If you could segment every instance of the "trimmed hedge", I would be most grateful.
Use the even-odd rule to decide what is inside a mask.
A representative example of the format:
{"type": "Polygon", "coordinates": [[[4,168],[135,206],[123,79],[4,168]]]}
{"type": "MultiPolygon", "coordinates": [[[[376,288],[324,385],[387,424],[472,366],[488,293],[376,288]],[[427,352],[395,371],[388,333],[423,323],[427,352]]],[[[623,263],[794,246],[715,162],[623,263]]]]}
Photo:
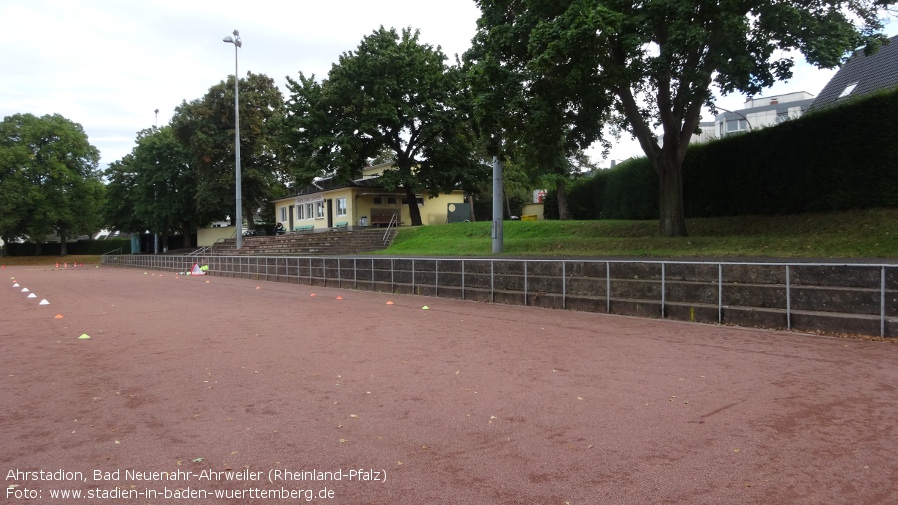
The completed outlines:
{"type": "MultiPolygon", "coordinates": [[[[898,91],[894,90],[864,97],[842,105],[808,113],[796,120],[688,148],[683,167],[686,217],[704,217],[746,215],[779,215],[832,210],[898,206],[898,91]]],[[[638,158],[572,183],[569,196],[572,219],[658,219],[658,179],[647,158],[638,158]]]]}
{"type": "MultiPolygon", "coordinates": [[[[67,243],[67,254],[72,255],[100,255],[114,250],[120,248],[126,253],[130,253],[130,239],[124,239],[92,240],[84,240],[67,243]]],[[[10,243],[6,244],[7,252],[10,256],[32,256],[36,255],[37,245],[33,243],[10,243]]],[[[57,256],[61,255],[61,244],[57,242],[53,243],[41,243],[41,256],[57,256]]]]}

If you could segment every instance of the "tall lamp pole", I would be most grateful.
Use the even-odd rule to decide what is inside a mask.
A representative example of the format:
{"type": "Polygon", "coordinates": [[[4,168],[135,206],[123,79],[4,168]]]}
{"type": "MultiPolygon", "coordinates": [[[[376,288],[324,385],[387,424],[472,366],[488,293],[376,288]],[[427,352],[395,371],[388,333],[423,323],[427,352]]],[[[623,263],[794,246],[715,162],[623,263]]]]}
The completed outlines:
{"type": "Polygon", "coordinates": [[[238,77],[239,79],[237,51],[242,45],[238,30],[233,31],[233,37],[227,36],[222,40],[226,43],[234,44],[235,48],[235,80],[234,85],[235,91],[235,138],[236,180],[236,249],[241,249],[243,244],[242,191],[242,182],[240,158],[239,108],[238,77]]]}

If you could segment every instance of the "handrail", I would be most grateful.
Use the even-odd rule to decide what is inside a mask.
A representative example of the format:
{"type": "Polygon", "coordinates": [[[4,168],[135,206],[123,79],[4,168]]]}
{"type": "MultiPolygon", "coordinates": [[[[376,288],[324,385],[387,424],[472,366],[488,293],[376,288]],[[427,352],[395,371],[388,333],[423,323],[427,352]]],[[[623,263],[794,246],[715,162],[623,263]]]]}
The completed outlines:
{"type": "Polygon", "coordinates": [[[211,246],[206,246],[195,250],[187,254],[187,256],[198,256],[202,254],[203,254],[210,249],[211,249],[211,246]]]}
{"type": "Polygon", "coordinates": [[[123,247],[119,247],[119,248],[109,251],[105,253],[101,254],[101,256],[111,255],[122,252],[123,251],[123,247]]]}
{"type": "Polygon", "coordinates": [[[396,213],[393,213],[392,216],[382,240],[385,245],[388,241],[388,237],[393,228],[396,224],[398,220],[397,215],[396,213]]]}

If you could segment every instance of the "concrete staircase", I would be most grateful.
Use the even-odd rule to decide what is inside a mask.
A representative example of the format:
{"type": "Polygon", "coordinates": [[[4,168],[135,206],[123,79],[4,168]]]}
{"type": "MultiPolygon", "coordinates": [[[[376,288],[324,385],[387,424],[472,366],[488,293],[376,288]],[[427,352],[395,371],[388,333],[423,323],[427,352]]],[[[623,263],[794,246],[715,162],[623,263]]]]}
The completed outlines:
{"type": "Polygon", "coordinates": [[[320,232],[292,233],[274,236],[244,237],[243,246],[238,252],[236,248],[236,239],[229,239],[215,244],[207,253],[220,256],[245,255],[262,256],[303,256],[346,255],[357,254],[385,249],[391,244],[397,233],[396,229],[391,229],[384,240],[386,229],[363,229],[359,230],[332,230],[320,232]]]}

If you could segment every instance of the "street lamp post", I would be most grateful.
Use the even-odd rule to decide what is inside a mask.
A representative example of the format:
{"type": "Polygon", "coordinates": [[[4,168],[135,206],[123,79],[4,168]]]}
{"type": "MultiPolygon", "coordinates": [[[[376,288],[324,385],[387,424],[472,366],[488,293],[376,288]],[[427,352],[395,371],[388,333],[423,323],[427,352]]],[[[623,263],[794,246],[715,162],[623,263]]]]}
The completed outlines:
{"type": "Polygon", "coordinates": [[[223,39],[224,42],[234,44],[235,48],[235,80],[234,84],[235,100],[235,137],[236,181],[236,249],[241,249],[243,244],[242,205],[242,183],[240,157],[239,109],[238,77],[239,79],[237,51],[242,45],[238,30],[234,29],[233,34],[234,37],[228,36],[223,39]]]}

